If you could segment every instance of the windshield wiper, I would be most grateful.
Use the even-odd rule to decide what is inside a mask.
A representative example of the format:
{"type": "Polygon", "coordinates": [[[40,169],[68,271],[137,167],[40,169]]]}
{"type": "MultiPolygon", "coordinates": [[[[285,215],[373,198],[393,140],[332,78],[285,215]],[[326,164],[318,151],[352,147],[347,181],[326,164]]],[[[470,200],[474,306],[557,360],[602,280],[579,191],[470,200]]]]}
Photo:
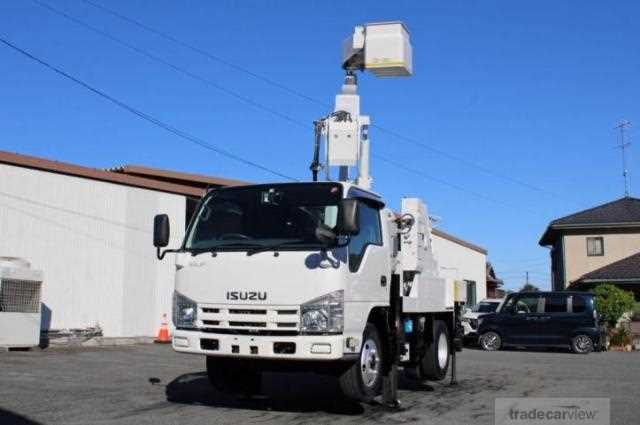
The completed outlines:
{"type": "Polygon", "coordinates": [[[251,256],[258,253],[272,250],[277,251],[281,247],[289,244],[293,244],[303,242],[302,238],[297,240],[291,240],[269,245],[263,245],[247,251],[247,256],[251,256]]]}
{"type": "Polygon", "coordinates": [[[197,248],[187,249],[184,251],[190,252],[193,257],[203,253],[210,253],[215,254],[220,248],[229,247],[262,247],[262,245],[254,242],[242,241],[229,241],[217,244],[213,246],[205,248],[197,248]]]}

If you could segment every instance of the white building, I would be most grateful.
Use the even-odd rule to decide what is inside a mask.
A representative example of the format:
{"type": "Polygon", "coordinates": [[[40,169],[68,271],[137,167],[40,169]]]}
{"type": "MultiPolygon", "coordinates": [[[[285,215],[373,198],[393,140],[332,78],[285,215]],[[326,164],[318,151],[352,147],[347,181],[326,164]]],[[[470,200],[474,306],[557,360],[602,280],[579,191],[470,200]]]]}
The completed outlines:
{"type": "MultiPolygon", "coordinates": [[[[186,212],[204,192],[199,188],[172,182],[171,173],[163,173],[159,176],[143,177],[130,170],[122,169],[117,172],[98,170],[4,152],[0,152],[0,256],[22,257],[44,272],[43,297],[43,327],[47,329],[74,329],[100,326],[105,337],[152,336],[157,332],[163,314],[170,316],[174,266],[171,256],[161,263],[156,259],[152,241],[153,216],[158,213],[166,213],[171,217],[172,245],[179,246],[185,230],[186,212]]],[[[204,178],[208,184],[221,186],[229,181],[204,178]]],[[[148,174],[157,170],[140,169],[148,174]]]]}
{"type": "Polygon", "coordinates": [[[440,275],[465,282],[467,290],[467,304],[471,305],[486,298],[487,292],[486,282],[487,260],[487,251],[483,248],[453,236],[439,229],[432,229],[432,243],[435,255],[440,267],[440,275]]]}
{"type": "MultiPolygon", "coordinates": [[[[104,171],[0,151],[0,256],[20,257],[30,261],[33,267],[45,271],[42,294],[43,312],[43,330],[82,329],[100,326],[105,337],[155,336],[164,313],[170,318],[175,256],[168,255],[163,262],[157,260],[152,243],[153,216],[165,212],[171,219],[171,247],[181,244],[187,222],[206,188],[242,184],[238,181],[131,166],[104,171]]],[[[486,295],[485,250],[434,228],[433,245],[443,275],[467,282],[469,290],[468,299],[482,300],[486,295]]]]}

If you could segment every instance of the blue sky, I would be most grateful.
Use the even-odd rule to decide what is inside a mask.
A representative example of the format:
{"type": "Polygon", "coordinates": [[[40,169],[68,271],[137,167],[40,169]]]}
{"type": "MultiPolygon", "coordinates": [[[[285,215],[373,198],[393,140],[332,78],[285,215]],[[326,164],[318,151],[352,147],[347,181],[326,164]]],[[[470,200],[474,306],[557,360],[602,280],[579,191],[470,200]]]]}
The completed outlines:
{"type": "MultiPolygon", "coordinates": [[[[439,227],[489,249],[490,258],[510,289],[521,286],[527,269],[533,282],[548,288],[548,252],[536,244],[550,219],[623,196],[620,161],[613,128],[621,117],[640,125],[640,2],[564,1],[443,1],[439,2],[303,1],[117,1],[93,0],[222,58],[330,105],[341,83],[340,44],[355,25],[373,21],[402,20],[409,26],[414,52],[414,77],[405,79],[378,79],[369,75],[359,76],[362,108],[376,124],[448,154],[444,156],[373,129],[371,135],[373,152],[466,190],[462,191],[424,177],[420,177],[373,159],[374,187],[396,208],[402,196],[420,196],[427,202],[431,214],[442,218],[439,227]],[[545,190],[537,191],[483,171],[468,162],[545,190]]],[[[309,126],[309,131],[163,66],[59,16],[29,0],[5,1],[0,6],[0,36],[137,108],[234,153],[300,179],[308,179],[312,144],[311,123],[329,110],[135,27],[79,0],[44,2],[134,45],[309,126]]],[[[102,168],[131,163],[261,182],[274,181],[274,177],[195,146],[133,116],[7,48],[0,45],[0,121],[2,125],[0,149],[102,168]]],[[[631,151],[632,193],[637,177],[639,140],[631,151]]]]}

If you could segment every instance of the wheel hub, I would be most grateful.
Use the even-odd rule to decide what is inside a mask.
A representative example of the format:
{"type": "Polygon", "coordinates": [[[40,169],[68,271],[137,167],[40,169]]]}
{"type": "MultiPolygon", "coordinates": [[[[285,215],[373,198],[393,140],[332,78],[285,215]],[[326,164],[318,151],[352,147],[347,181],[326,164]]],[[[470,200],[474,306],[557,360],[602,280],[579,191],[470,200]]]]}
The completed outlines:
{"type": "Polygon", "coordinates": [[[375,385],[378,379],[380,363],[377,344],[371,339],[369,339],[364,342],[360,360],[360,366],[362,374],[363,383],[368,387],[371,387],[375,385]]]}
{"type": "Polygon", "coordinates": [[[445,333],[439,335],[438,342],[438,361],[440,369],[444,369],[447,365],[449,354],[449,348],[447,339],[445,333]]]}

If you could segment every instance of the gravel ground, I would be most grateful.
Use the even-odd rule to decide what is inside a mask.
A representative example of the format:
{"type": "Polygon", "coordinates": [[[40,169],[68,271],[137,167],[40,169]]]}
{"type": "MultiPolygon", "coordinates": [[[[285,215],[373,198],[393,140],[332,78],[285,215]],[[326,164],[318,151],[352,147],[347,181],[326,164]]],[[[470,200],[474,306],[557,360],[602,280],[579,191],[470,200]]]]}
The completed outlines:
{"type": "Polygon", "coordinates": [[[204,371],[204,358],[175,354],[169,346],[140,345],[114,348],[51,349],[42,351],[0,353],[0,424],[217,424],[286,423],[290,425],[308,423],[325,424],[364,423],[494,424],[493,407],[495,397],[607,397],[611,399],[612,424],[640,423],[640,408],[638,386],[640,379],[640,353],[594,353],[584,356],[561,352],[504,351],[492,353],[468,349],[458,355],[459,382],[457,386],[447,386],[448,381],[415,388],[408,382],[401,382],[400,398],[404,409],[398,412],[388,412],[378,406],[364,405],[340,400],[335,381],[310,374],[269,374],[264,377],[268,398],[237,401],[215,392],[209,385],[204,371]]]}

